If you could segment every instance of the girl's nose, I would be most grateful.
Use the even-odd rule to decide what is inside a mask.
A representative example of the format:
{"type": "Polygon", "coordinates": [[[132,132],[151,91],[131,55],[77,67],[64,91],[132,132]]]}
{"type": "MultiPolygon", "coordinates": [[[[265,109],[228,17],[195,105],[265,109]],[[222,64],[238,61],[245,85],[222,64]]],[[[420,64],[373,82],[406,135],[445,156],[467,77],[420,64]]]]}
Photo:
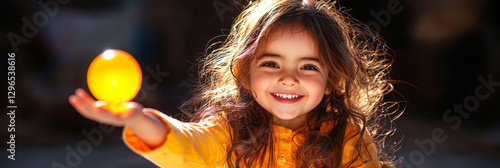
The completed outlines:
{"type": "Polygon", "coordinates": [[[284,71],[282,74],[281,79],[280,78],[279,82],[281,85],[289,87],[296,86],[299,82],[295,73],[295,72],[288,71],[284,71]]]}

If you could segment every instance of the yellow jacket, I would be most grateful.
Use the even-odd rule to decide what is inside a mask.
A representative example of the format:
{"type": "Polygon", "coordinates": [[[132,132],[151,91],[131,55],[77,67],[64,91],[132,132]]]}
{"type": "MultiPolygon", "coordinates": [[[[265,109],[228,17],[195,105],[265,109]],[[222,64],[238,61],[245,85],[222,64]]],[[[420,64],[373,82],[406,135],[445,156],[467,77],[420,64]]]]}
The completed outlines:
{"type": "MultiPolygon", "coordinates": [[[[151,149],[128,128],[126,126],[123,133],[123,139],[129,148],[161,167],[173,167],[184,168],[205,167],[209,168],[222,167],[226,167],[226,157],[227,149],[230,145],[229,127],[215,118],[210,118],[198,123],[184,123],[167,116],[162,113],[152,109],[147,109],[146,112],[151,113],[161,119],[171,130],[167,134],[165,142],[157,148],[151,149]]],[[[296,132],[286,128],[274,125],[273,129],[276,141],[275,156],[275,163],[271,164],[280,167],[288,168],[295,167],[295,152],[297,149],[292,140],[296,132]]],[[[362,150],[361,158],[359,158],[351,165],[358,167],[380,167],[376,154],[376,149],[370,137],[366,135],[362,138],[367,146],[366,150],[362,150]]],[[[346,165],[355,158],[356,154],[354,144],[359,136],[348,139],[346,138],[351,137],[357,132],[357,127],[349,124],[346,130],[344,152],[342,160],[342,165],[346,165]]],[[[332,125],[324,124],[320,130],[331,128],[332,125]]],[[[264,161],[264,165],[267,165],[267,161],[264,161]]],[[[298,135],[294,138],[300,138],[298,135]]],[[[293,139],[298,143],[297,139],[293,139]]]]}

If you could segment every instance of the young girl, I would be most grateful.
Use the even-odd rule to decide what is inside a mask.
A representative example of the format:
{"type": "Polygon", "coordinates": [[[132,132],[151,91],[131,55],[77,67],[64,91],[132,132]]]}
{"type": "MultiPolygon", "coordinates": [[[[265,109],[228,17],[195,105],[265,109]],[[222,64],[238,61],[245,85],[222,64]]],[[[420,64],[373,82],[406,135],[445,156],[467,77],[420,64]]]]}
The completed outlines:
{"type": "Polygon", "coordinates": [[[251,2],[236,19],[228,37],[221,46],[200,60],[199,86],[195,91],[193,97],[183,104],[182,110],[192,114],[192,122],[186,124],[152,109],[144,108],[139,104],[134,102],[126,103],[130,110],[124,114],[113,114],[101,108],[102,102],[96,102],[81,89],[77,89],[74,95],[70,96],[69,100],[76,110],[89,119],[118,126],[125,126],[123,137],[126,144],[134,151],[162,167],[393,167],[393,163],[383,149],[385,136],[379,121],[387,114],[388,103],[381,100],[392,88],[386,77],[391,63],[387,58],[385,44],[369,31],[356,24],[335,7],[332,1],[263,0],[251,2]]]}

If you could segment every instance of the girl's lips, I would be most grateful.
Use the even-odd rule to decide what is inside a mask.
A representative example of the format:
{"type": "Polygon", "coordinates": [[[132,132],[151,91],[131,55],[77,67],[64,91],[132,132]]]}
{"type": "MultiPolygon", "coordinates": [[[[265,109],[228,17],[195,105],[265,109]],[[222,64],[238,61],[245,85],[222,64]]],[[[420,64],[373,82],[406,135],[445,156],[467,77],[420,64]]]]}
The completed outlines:
{"type": "Polygon", "coordinates": [[[304,97],[303,95],[293,94],[275,93],[271,93],[271,96],[273,96],[273,98],[279,102],[287,104],[291,104],[295,103],[299,101],[304,97]]]}

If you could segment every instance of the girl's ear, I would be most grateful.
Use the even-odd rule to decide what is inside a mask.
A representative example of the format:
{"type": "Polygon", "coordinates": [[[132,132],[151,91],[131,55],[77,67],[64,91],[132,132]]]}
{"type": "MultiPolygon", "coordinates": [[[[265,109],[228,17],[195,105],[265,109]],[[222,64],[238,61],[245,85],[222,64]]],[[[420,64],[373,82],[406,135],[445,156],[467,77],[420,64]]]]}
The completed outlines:
{"type": "Polygon", "coordinates": [[[239,67],[238,65],[233,65],[232,69],[231,69],[235,77],[239,80],[240,80],[239,67]]]}
{"type": "Polygon", "coordinates": [[[244,69],[248,69],[248,62],[244,62],[249,60],[242,60],[244,61],[240,61],[236,62],[232,69],[232,70],[240,85],[245,89],[250,90],[249,72],[248,71],[250,70],[245,71],[244,69]]]}

